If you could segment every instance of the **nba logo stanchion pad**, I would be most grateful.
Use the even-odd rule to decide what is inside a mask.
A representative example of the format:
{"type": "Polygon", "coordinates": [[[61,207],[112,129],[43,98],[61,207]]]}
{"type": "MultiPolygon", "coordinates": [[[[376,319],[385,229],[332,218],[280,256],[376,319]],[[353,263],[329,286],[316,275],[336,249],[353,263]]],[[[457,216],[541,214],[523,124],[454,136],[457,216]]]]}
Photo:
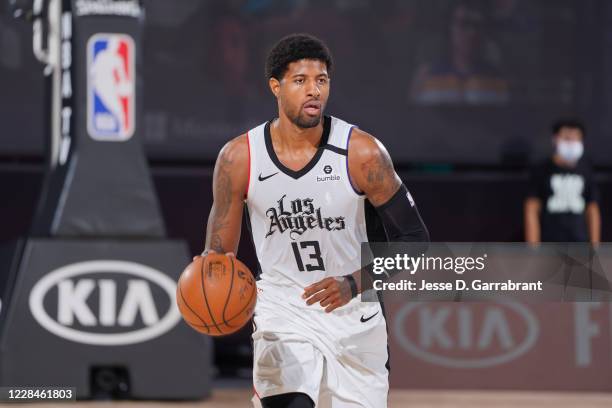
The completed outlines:
{"type": "Polygon", "coordinates": [[[144,14],[139,1],[63,0],[49,3],[47,16],[37,15],[38,22],[51,25],[47,49],[34,51],[44,62],[51,82],[48,166],[36,216],[29,236],[13,244],[5,266],[11,272],[0,281],[2,305],[0,311],[0,386],[55,386],[76,387],[77,398],[199,399],[210,394],[212,353],[210,339],[195,332],[182,322],[174,297],[178,276],[190,259],[185,243],[165,239],[165,229],[141,144],[142,91],[138,77],[141,70],[140,40],[144,14]]]}

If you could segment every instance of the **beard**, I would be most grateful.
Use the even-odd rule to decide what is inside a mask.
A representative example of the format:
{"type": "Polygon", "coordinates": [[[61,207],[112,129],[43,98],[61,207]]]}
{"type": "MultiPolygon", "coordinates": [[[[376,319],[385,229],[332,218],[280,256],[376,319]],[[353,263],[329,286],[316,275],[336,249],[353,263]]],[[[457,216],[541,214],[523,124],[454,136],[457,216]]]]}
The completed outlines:
{"type": "Polygon", "coordinates": [[[321,118],[323,114],[323,108],[322,106],[320,115],[316,116],[311,116],[307,115],[300,110],[298,114],[294,114],[290,112],[286,112],[287,116],[291,121],[294,124],[300,128],[305,129],[312,128],[318,126],[321,121],[321,118]]]}

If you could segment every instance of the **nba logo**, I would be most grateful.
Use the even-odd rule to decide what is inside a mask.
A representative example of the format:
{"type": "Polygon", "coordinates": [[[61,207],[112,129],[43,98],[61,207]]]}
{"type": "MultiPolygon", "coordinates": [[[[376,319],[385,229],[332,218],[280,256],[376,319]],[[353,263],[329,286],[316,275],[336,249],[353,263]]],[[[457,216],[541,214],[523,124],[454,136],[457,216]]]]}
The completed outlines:
{"type": "Polygon", "coordinates": [[[87,47],[87,70],[88,74],[87,89],[88,96],[87,117],[88,132],[93,139],[103,141],[124,141],[130,138],[134,134],[135,82],[134,55],[135,51],[134,42],[130,36],[123,34],[108,34],[95,34],[89,39],[87,47]]]}

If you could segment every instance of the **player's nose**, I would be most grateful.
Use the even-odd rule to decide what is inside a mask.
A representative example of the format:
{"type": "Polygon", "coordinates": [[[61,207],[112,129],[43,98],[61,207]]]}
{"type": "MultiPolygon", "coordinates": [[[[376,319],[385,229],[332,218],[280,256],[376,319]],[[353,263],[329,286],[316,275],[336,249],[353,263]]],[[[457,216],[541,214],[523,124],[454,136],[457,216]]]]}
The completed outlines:
{"type": "Polygon", "coordinates": [[[316,81],[309,81],[306,90],[309,97],[319,98],[321,94],[321,91],[316,81]]]}

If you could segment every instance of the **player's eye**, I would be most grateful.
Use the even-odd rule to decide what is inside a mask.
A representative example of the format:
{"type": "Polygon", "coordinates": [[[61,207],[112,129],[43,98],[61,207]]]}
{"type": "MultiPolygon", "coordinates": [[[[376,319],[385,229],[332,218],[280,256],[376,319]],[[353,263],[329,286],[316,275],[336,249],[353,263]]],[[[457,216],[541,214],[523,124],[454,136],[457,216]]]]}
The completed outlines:
{"type": "Polygon", "coordinates": [[[323,85],[327,83],[327,78],[319,78],[318,83],[319,81],[319,84],[323,85]]]}
{"type": "Polygon", "coordinates": [[[302,78],[297,78],[295,81],[296,84],[300,84],[304,83],[304,79],[302,78]]]}

